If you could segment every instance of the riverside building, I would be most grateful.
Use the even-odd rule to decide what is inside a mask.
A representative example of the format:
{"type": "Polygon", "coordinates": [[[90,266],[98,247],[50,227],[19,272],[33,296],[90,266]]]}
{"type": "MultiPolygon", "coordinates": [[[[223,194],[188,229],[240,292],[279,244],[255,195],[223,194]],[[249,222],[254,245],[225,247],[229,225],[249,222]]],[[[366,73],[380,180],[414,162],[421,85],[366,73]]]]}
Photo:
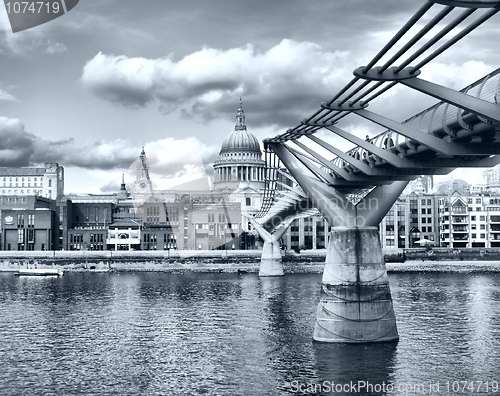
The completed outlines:
{"type": "Polygon", "coordinates": [[[44,167],[34,168],[0,168],[0,190],[1,196],[39,196],[51,199],[56,199],[64,195],[64,168],[57,163],[45,163],[44,167]]]}
{"type": "Polygon", "coordinates": [[[488,195],[484,194],[470,195],[463,195],[456,192],[446,197],[441,197],[439,201],[440,213],[440,222],[441,246],[445,247],[462,248],[471,248],[475,247],[486,248],[500,247],[500,194],[488,195]]]}

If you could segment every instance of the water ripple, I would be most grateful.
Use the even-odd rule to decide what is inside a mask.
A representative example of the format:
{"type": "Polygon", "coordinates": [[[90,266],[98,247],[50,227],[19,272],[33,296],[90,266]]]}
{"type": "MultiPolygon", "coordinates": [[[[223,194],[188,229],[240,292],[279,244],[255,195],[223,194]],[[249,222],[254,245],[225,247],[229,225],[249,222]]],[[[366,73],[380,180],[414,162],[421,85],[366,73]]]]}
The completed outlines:
{"type": "Polygon", "coordinates": [[[288,275],[280,278],[260,279],[254,274],[175,274],[151,273],[101,274],[69,273],[62,278],[30,279],[0,273],[0,338],[0,395],[284,395],[293,393],[297,384],[344,383],[355,380],[398,385],[425,383],[427,395],[430,382],[440,381],[443,392],[445,381],[497,381],[500,364],[500,294],[497,274],[390,274],[390,280],[401,340],[397,344],[335,345],[312,343],[312,334],[321,276],[317,274],[288,275]]]}

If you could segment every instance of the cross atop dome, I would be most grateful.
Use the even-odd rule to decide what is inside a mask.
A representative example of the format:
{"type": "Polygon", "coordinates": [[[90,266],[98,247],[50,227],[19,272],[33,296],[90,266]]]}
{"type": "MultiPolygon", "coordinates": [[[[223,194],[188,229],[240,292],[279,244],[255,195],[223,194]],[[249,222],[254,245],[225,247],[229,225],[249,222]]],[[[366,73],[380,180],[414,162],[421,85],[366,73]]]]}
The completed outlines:
{"type": "Polygon", "coordinates": [[[245,124],[245,115],[242,106],[242,101],[241,96],[239,102],[239,107],[237,111],[235,130],[235,131],[242,130],[247,130],[247,128],[245,124]]]}

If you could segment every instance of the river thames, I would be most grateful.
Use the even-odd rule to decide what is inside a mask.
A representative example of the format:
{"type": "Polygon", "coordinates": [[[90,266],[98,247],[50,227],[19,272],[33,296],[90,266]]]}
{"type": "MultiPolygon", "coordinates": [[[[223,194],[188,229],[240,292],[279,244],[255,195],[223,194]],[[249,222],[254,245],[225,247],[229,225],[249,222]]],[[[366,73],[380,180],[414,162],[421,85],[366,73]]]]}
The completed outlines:
{"type": "Polygon", "coordinates": [[[453,274],[427,273],[389,273],[400,337],[399,343],[356,345],[319,344],[311,341],[321,278],[320,274],[291,274],[278,278],[260,278],[255,274],[139,273],[66,273],[62,278],[29,278],[0,272],[0,395],[258,395],[327,394],[500,394],[500,273],[453,274]]]}

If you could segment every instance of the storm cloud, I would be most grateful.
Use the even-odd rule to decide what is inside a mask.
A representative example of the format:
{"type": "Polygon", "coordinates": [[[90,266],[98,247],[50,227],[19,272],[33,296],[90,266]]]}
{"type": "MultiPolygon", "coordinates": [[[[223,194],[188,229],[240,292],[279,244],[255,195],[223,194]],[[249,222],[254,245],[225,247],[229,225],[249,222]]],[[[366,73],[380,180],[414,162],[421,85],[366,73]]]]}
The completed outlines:
{"type": "Polygon", "coordinates": [[[128,148],[128,143],[124,141],[115,141],[111,142],[101,141],[88,146],[78,143],[73,139],[54,141],[47,140],[25,130],[25,126],[20,120],[0,117],[0,166],[11,167],[25,167],[47,162],[58,162],[64,165],[81,167],[91,169],[109,169],[127,166],[137,157],[137,148],[135,151],[128,148]]]}

